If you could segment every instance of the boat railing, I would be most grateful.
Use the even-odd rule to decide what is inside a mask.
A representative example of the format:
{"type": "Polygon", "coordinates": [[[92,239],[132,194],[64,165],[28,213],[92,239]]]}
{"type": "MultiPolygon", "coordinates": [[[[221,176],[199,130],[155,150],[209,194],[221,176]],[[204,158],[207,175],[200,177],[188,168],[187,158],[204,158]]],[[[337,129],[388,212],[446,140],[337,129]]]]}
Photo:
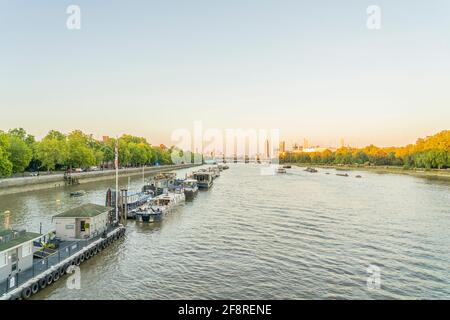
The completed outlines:
{"type": "MultiPolygon", "coordinates": [[[[102,237],[102,233],[97,233],[97,234],[87,239],[72,241],[61,241],[57,249],[53,250],[47,250],[46,254],[42,255],[38,255],[41,257],[34,258],[33,266],[25,270],[20,271],[17,273],[0,282],[0,297],[5,294],[17,288],[31,279],[46,271],[85,248],[102,237]]],[[[106,229],[108,233],[118,228],[118,224],[108,225],[106,229]]],[[[36,252],[32,254],[36,257],[36,252]]]]}

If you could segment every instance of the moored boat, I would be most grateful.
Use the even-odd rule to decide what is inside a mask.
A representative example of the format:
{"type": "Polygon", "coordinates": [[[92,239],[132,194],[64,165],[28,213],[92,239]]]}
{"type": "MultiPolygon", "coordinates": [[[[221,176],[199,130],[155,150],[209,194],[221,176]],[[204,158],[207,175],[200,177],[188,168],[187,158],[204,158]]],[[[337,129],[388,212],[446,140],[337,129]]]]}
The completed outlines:
{"type": "Polygon", "coordinates": [[[197,182],[198,188],[208,189],[208,188],[212,187],[213,183],[213,176],[211,172],[205,171],[198,171],[193,173],[193,177],[197,182]]]}
{"type": "Polygon", "coordinates": [[[183,181],[183,188],[186,199],[193,199],[198,193],[198,189],[197,180],[193,179],[187,179],[183,181]]]}
{"type": "Polygon", "coordinates": [[[309,173],[314,173],[318,172],[318,170],[314,168],[310,167],[308,167],[303,171],[311,172],[309,173]]]}
{"type": "Polygon", "coordinates": [[[175,207],[181,204],[185,201],[185,196],[183,192],[170,192],[155,197],[148,202],[148,204],[142,206],[136,210],[135,215],[137,221],[144,222],[153,222],[161,220],[162,217],[168,213],[175,207]]]}

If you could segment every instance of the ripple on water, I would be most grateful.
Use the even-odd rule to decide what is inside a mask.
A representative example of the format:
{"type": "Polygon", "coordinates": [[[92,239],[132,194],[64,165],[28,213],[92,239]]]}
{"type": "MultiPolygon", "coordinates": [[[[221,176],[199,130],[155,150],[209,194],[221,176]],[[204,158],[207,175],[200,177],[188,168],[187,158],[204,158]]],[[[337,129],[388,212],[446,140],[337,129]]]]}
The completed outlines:
{"type": "MultiPolygon", "coordinates": [[[[323,299],[360,299],[450,298],[448,234],[449,226],[448,211],[450,185],[441,183],[436,184],[408,176],[385,175],[363,172],[364,179],[352,179],[326,175],[322,169],[314,175],[297,168],[290,169],[286,175],[262,176],[257,165],[232,165],[229,170],[224,171],[211,190],[199,193],[197,199],[184,205],[158,224],[146,225],[129,221],[126,239],[115,244],[82,266],[82,290],[69,290],[61,282],[39,293],[35,298],[64,299],[240,299],[323,299]],[[372,264],[381,267],[381,290],[367,290],[367,267],[372,264]]],[[[89,195],[85,198],[72,199],[68,195],[69,189],[51,190],[0,198],[0,213],[10,209],[14,225],[38,227],[40,222],[50,228],[49,218],[54,213],[86,201],[104,202],[103,190],[110,186],[111,181],[82,185],[89,195]],[[62,199],[57,205],[56,198],[62,199]]],[[[131,180],[131,187],[138,187],[142,179],[131,180]]],[[[185,170],[178,174],[184,176],[185,170]]]]}

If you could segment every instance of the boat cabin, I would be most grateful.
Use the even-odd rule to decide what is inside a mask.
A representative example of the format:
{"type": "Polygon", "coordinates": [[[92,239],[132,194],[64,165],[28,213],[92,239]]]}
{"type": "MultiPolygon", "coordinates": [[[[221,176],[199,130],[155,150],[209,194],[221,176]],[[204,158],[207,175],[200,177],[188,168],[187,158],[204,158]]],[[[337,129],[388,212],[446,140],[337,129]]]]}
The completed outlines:
{"type": "Polygon", "coordinates": [[[213,180],[213,176],[211,172],[198,171],[193,174],[194,179],[198,180],[197,181],[197,184],[199,188],[208,188],[212,186],[213,180]]]}
{"type": "Polygon", "coordinates": [[[27,232],[24,230],[19,231],[7,229],[0,229],[0,283],[21,271],[31,268],[33,264],[33,254],[35,250],[33,243],[35,241],[42,237],[42,234],[27,232]]]}
{"type": "Polygon", "coordinates": [[[90,238],[102,233],[106,230],[111,221],[110,217],[113,210],[113,208],[94,204],[86,204],[69,210],[52,217],[56,227],[56,237],[61,240],[66,241],[81,240],[90,238]]]}
{"type": "Polygon", "coordinates": [[[197,187],[197,180],[195,179],[187,179],[183,181],[183,187],[188,188],[193,188],[197,187]]]}

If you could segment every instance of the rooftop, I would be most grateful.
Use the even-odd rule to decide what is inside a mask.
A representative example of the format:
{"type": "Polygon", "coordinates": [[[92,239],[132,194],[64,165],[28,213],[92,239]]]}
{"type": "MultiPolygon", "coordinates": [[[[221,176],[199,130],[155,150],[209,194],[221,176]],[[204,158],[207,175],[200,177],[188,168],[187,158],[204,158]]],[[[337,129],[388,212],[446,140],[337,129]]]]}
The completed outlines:
{"type": "Polygon", "coordinates": [[[9,249],[40,237],[41,235],[37,233],[28,232],[22,231],[10,230],[0,229],[0,252],[5,251],[9,249]]]}
{"type": "Polygon", "coordinates": [[[68,218],[89,217],[94,217],[98,215],[109,211],[113,209],[111,207],[103,206],[95,204],[84,204],[84,205],[74,208],[54,216],[53,218],[68,218]]]}

